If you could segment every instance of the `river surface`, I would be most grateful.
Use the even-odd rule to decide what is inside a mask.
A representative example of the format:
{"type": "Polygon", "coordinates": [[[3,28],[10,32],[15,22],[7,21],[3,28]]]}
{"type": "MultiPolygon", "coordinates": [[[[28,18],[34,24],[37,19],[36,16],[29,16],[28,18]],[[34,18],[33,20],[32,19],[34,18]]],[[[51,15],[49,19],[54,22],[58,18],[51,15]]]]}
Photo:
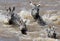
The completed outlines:
{"type": "MultiPolygon", "coordinates": [[[[45,38],[43,37],[46,37],[45,33],[46,35],[45,31],[46,33],[44,26],[40,26],[37,22],[34,22],[34,20],[30,13],[32,12],[30,12],[32,7],[29,5],[29,2],[32,1],[32,3],[41,4],[40,9],[40,13],[41,17],[45,20],[44,21],[48,22],[46,23],[52,25],[56,27],[56,32],[59,34],[57,35],[60,40],[60,0],[0,0],[0,41],[45,41],[44,39],[46,39],[46,40],[47,41],[47,40],[48,39],[48,40],[49,41],[55,41],[55,39],[52,39],[48,38],[47,39],[45,38]],[[6,12],[5,14],[4,10],[5,12],[8,7],[12,7],[15,6],[16,8],[16,10],[14,12],[18,14],[23,18],[27,19],[28,22],[27,23],[28,33],[27,31],[28,35],[25,35],[21,34],[21,33],[18,27],[10,25],[7,24],[6,21],[7,23],[6,12]],[[40,38],[41,36],[42,38],[40,38]]],[[[48,27],[46,26],[45,26],[46,28],[48,27]]],[[[57,40],[56,39],[56,41],[57,41],[57,40]]]]}

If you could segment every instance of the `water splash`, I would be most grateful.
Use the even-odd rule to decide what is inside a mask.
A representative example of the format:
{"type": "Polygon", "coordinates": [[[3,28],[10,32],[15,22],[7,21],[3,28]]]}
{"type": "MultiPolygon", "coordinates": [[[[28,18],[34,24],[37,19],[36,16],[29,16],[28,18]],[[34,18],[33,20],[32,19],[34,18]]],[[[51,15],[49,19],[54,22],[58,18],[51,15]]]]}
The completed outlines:
{"type": "Polygon", "coordinates": [[[0,10],[0,22],[7,23],[9,18],[6,13],[5,11],[0,10]]]}
{"type": "Polygon", "coordinates": [[[23,19],[24,22],[27,21],[27,24],[30,23],[30,21],[32,20],[32,16],[31,16],[31,13],[30,10],[25,10],[25,9],[22,10],[18,14],[21,17],[21,19],[23,19]],[[31,20],[30,20],[31,19],[31,20]]]}

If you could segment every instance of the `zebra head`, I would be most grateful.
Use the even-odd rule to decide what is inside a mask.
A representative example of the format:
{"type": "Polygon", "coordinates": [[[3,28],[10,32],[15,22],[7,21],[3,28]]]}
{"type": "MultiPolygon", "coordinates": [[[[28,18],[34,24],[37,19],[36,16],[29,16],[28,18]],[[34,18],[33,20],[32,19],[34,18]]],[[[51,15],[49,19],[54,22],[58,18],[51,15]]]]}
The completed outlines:
{"type": "Polygon", "coordinates": [[[9,17],[10,15],[9,24],[13,24],[20,25],[20,16],[18,14],[14,13],[15,9],[15,7],[12,8],[12,10],[10,6],[8,10],[7,8],[8,13],[9,17]]]}
{"type": "Polygon", "coordinates": [[[40,14],[39,13],[40,4],[36,5],[38,4],[32,4],[34,5],[32,9],[31,14],[34,16],[38,14],[36,13],[40,14]]]}

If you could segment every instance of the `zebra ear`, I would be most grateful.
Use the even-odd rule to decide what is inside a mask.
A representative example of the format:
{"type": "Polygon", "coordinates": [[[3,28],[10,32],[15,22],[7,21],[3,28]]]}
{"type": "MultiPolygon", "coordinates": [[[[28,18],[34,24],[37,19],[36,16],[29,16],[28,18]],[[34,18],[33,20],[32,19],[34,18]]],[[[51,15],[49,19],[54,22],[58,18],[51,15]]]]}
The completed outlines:
{"type": "Polygon", "coordinates": [[[40,7],[40,4],[36,5],[39,7],[40,7]]]}
{"type": "Polygon", "coordinates": [[[15,10],[15,7],[13,7],[12,12],[15,10]]]}
{"type": "Polygon", "coordinates": [[[23,23],[27,23],[27,19],[26,21],[23,23]]]}
{"type": "Polygon", "coordinates": [[[10,6],[8,10],[11,11],[11,7],[10,6]]]}
{"type": "Polygon", "coordinates": [[[37,4],[33,4],[31,1],[29,2],[32,7],[33,7],[37,4]]]}

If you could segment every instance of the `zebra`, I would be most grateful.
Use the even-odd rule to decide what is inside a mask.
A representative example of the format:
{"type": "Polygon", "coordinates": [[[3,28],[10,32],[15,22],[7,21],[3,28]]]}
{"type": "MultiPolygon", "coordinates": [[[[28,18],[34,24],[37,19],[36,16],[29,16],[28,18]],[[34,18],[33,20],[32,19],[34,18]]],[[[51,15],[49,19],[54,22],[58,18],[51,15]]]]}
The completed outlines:
{"type": "Polygon", "coordinates": [[[10,26],[11,24],[18,25],[20,24],[20,16],[19,15],[14,13],[15,9],[15,8],[14,6],[12,10],[10,6],[7,10],[8,12],[9,17],[10,16],[9,22],[10,26]]]}
{"type": "Polygon", "coordinates": [[[6,10],[8,11],[11,18],[9,20],[9,24],[12,25],[19,26],[17,27],[21,28],[20,30],[22,34],[26,35],[27,33],[26,22],[24,22],[22,18],[17,14],[14,13],[15,9],[15,8],[14,6],[12,10],[10,6],[9,9],[6,10]],[[21,27],[21,26],[22,26],[23,27],[21,27]]]}
{"type": "Polygon", "coordinates": [[[35,20],[38,20],[38,24],[39,24],[43,26],[47,25],[46,24],[46,23],[39,14],[39,12],[40,8],[39,10],[40,4],[36,5],[38,4],[33,4],[31,1],[30,3],[33,7],[31,11],[31,14],[35,20]]]}
{"type": "Polygon", "coordinates": [[[46,35],[50,38],[56,38],[54,39],[58,38],[55,36],[57,35],[55,29],[56,28],[54,28],[50,26],[49,25],[48,29],[46,29],[48,35],[46,35]]]}

